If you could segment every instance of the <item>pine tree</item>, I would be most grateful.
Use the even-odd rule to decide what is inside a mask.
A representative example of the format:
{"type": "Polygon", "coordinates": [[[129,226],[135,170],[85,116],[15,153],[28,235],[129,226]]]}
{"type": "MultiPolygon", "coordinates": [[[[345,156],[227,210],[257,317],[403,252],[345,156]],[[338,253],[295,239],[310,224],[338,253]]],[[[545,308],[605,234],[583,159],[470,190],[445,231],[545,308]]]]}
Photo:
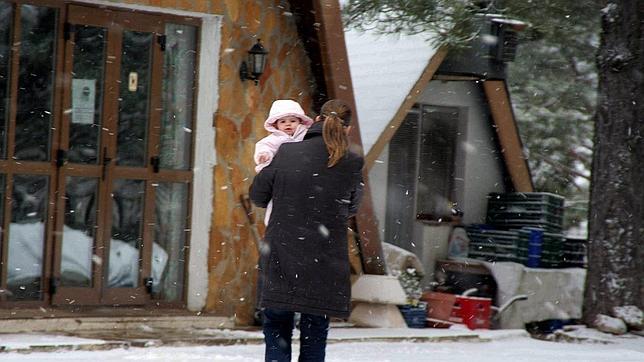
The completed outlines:
{"type": "MultiPolygon", "coordinates": [[[[584,306],[584,319],[590,324],[597,313],[608,313],[613,306],[633,304],[644,310],[644,205],[644,169],[639,162],[644,156],[644,5],[641,0],[591,0],[579,1],[557,0],[505,0],[501,9],[505,14],[528,22],[531,26],[526,35],[532,41],[511,68],[510,82],[523,138],[530,152],[530,164],[536,177],[537,188],[566,194],[578,189],[582,199],[584,195],[584,181],[574,185],[573,181],[588,178],[589,160],[592,148],[592,171],[589,220],[589,257],[584,306]],[[601,44],[597,35],[600,13],[602,21],[601,44]],[[596,67],[592,57],[598,47],[596,67]],[[596,108],[592,141],[593,113],[596,108]]],[[[477,35],[472,25],[473,13],[501,8],[496,1],[404,0],[349,0],[346,10],[348,25],[365,28],[376,27],[386,32],[408,31],[413,33],[430,32],[434,43],[453,47],[466,46],[468,39],[477,35]]]]}
{"type": "Polygon", "coordinates": [[[644,169],[641,164],[644,154],[644,6],[640,0],[610,0],[603,3],[601,41],[597,57],[599,73],[598,104],[595,121],[595,143],[593,159],[589,231],[589,257],[584,300],[584,320],[591,324],[598,313],[608,314],[613,306],[635,305],[644,310],[644,196],[644,169]]]}
{"type": "Polygon", "coordinates": [[[360,29],[376,29],[383,32],[427,33],[429,42],[454,48],[467,46],[471,38],[477,37],[476,13],[498,13],[527,22],[530,28],[523,33],[515,62],[509,64],[508,81],[519,128],[526,150],[536,189],[540,191],[557,193],[567,198],[568,204],[566,210],[566,226],[572,226],[586,219],[592,148],[593,116],[596,99],[596,72],[594,57],[598,42],[599,20],[599,2],[594,0],[579,1],[555,0],[455,1],[449,0],[349,0],[344,9],[347,25],[360,29]]]}

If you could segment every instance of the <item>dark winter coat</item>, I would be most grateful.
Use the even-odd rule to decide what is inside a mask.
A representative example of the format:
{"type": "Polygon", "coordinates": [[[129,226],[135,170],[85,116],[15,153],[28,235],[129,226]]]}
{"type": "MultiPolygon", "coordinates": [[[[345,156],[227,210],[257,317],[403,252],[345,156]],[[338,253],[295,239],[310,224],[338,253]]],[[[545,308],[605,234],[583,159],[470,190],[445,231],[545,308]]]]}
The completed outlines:
{"type": "Polygon", "coordinates": [[[269,201],[273,199],[273,211],[266,231],[265,240],[268,247],[260,253],[260,280],[258,284],[259,307],[270,308],[343,318],[348,317],[350,305],[350,266],[348,258],[347,229],[347,218],[356,212],[362,191],[362,176],[363,158],[350,152],[333,167],[327,168],[329,155],[322,137],[323,122],[317,122],[310,129],[302,142],[283,144],[270,165],[264,169],[254,178],[250,192],[250,198],[258,207],[266,207],[269,201]]]}

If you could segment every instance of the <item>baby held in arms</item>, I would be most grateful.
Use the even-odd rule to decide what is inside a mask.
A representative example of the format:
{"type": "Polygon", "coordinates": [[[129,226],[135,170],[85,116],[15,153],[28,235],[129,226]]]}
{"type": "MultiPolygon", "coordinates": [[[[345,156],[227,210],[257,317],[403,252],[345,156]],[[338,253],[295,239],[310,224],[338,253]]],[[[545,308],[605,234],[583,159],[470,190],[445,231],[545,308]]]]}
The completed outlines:
{"type": "MultiPolygon", "coordinates": [[[[298,142],[302,141],[308,129],[314,121],[306,115],[299,103],[291,100],[275,100],[272,105],[268,117],[264,123],[264,127],[270,134],[256,143],[254,156],[254,160],[256,164],[255,171],[259,173],[264,168],[269,165],[280,147],[283,143],[298,142]]],[[[272,206],[272,201],[267,207],[265,219],[265,224],[268,225],[272,206]]]]}

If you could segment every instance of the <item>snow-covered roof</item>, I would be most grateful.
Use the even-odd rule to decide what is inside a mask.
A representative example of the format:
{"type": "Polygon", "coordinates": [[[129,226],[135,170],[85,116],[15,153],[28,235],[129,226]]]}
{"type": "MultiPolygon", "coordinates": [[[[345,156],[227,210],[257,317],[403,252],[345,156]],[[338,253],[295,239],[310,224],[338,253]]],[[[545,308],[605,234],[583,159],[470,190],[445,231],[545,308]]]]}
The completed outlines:
{"type": "Polygon", "coordinates": [[[428,34],[409,35],[397,34],[389,34],[383,35],[372,32],[362,32],[352,29],[345,31],[345,39],[349,60],[350,69],[362,140],[365,154],[369,151],[380,135],[390,122],[413,87],[422,74],[437,49],[431,46],[427,40],[428,34]]]}

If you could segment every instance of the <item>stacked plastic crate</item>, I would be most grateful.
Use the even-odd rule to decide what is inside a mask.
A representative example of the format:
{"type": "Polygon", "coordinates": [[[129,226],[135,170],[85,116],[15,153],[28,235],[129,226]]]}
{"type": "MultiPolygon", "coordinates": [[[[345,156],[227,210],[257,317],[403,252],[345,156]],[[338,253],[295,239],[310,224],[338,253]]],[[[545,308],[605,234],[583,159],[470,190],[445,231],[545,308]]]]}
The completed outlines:
{"type": "Polygon", "coordinates": [[[564,198],[554,194],[533,192],[535,193],[492,193],[488,195],[487,223],[501,229],[519,229],[525,227],[533,227],[540,228],[547,232],[554,233],[562,233],[563,223],[564,198]]]}
{"type": "Polygon", "coordinates": [[[517,245],[517,241],[519,234],[517,231],[510,231],[491,229],[483,225],[472,225],[465,228],[470,239],[468,257],[491,262],[512,261],[516,261],[517,245]]]}
{"type": "Polygon", "coordinates": [[[562,234],[546,233],[542,229],[534,228],[524,228],[519,230],[519,235],[517,247],[517,259],[516,261],[529,267],[554,268],[562,267],[564,260],[564,252],[563,248],[565,243],[565,238],[562,234]]]}
{"type": "Polygon", "coordinates": [[[587,242],[585,239],[567,238],[565,242],[563,250],[564,254],[564,267],[579,267],[586,268],[587,259],[587,242]]]}
{"type": "Polygon", "coordinates": [[[486,223],[498,231],[503,230],[508,233],[516,233],[514,248],[515,252],[514,261],[531,267],[554,268],[563,266],[565,238],[562,234],[563,224],[564,198],[560,196],[548,193],[490,193],[488,197],[488,205],[486,223]]]}

